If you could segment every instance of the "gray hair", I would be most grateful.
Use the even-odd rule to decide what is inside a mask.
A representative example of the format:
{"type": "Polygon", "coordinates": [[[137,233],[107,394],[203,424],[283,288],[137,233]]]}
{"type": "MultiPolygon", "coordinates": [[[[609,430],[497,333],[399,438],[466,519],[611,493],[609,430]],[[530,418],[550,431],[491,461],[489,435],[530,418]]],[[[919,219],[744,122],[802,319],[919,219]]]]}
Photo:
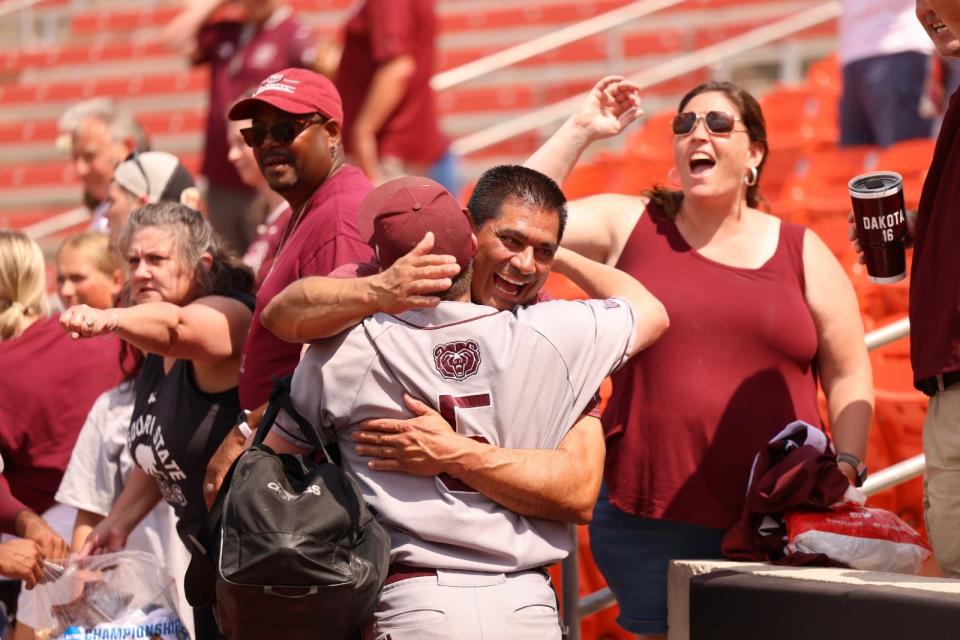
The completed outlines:
{"type": "Polygon", "coordinates": [[[130,111],[120,105],[110,98],[100,97],[76,103],[63,113],[58,121],[58,129],[61,136],[72,136],[84,122],[92,119],[100,121],[106,125],[108,134],[113,142],[123,142],[129,139],[133,140],[138,151],[146,151],[150,148],[148,136],[143,128],[130,111]]]}
{"type": "Polygon", "coordinates": [[[177,252],[184,265],[195,270],[195,296],[200,297],[213,294],[226,295],[238,292],[253,293],[254,273],[233,253],[225,248],[220,238],[201,214],[188,206],[176,202],[162,201],[143,206],[133,211],[127,223],[120,232],[117,245],[122,253],[126,255],[135,234],[144,228],[157,227],[169,229],[174,237],[177,252]],[[209,269],[202,267],[201,257],[205,254],[212,256],[213,261],[209,269]]]}

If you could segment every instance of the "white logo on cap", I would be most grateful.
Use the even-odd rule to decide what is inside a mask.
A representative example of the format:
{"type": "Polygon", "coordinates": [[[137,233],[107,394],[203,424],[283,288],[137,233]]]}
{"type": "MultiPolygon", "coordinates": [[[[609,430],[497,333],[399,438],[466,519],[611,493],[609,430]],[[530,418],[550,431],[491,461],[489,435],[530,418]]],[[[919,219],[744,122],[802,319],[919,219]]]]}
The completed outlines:
{"type": "Polygon", "coordinates": [[[295,92],[295,87],[289,85],[276,83],[274,84],[262,84],[252,96],[255,97],[266,91],[277,91],[291,94],[295,92]]]}
{"type": "Polygon", "coordinates": [[[270,84],[278,82],[282,80],[284,76],[280,73],[274,73],[264,80],[262,84],[270,84]]]}

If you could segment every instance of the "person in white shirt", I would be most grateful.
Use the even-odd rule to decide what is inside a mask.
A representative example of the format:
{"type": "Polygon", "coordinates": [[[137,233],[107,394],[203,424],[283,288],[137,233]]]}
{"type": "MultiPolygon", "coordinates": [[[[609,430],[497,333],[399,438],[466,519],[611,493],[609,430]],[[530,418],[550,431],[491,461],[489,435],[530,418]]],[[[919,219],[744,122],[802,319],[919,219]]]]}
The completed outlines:
{"type": "Polygon", "coordinates": [[[863,145],[889,146],[900,140],[914,138],[927,138],[933,135],[933,109],[922,105],[930,74],[933,46],[915,17],[915,0],[843,0],[839,26],[839,42],[838,53],[843,75],[843,90],[840,101],[840,146],[863,145]]]}

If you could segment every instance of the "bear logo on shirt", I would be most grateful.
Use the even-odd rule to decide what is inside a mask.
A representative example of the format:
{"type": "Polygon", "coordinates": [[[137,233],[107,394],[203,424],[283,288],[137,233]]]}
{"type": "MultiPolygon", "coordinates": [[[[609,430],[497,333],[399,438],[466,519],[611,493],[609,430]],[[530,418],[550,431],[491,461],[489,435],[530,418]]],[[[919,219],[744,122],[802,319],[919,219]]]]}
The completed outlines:
{"type": "Polygon", "coordinates": [[[137,463],[146,474],[153,476],[158,476],[156,459],[153,451],[147,444],[138,444],[135,449],[134,453],[134,457],[137,463]]]}
{"type": "Polygon", "coordinates": [[[433,353],[436,367],[442,378],[462,381],[478,372],[481,361],[479,346],[473,339],[464,341],[455,341],[436,346],[433,353]]]}

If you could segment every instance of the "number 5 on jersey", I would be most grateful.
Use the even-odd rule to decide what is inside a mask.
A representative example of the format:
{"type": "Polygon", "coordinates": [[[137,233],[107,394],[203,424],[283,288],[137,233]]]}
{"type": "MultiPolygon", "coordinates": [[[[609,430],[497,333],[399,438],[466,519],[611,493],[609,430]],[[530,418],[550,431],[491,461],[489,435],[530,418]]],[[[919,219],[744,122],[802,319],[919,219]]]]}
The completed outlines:
{"type": "MultiPolygon", "coordinates": [[[[457,409],[466,409],[487,407],[492,405],[489,393],[463,396],[440,395],[438,399],[439,414],[459,433],[460,431],[458,423],[457,409]]],[[[462,481],[443,472],[438,477],[441,483],[450,491],[478,493],[477,491],[462,481]]],[[[487,439],[481,436],[462,434],[481,443],[490,443],[487,439]]]]}

